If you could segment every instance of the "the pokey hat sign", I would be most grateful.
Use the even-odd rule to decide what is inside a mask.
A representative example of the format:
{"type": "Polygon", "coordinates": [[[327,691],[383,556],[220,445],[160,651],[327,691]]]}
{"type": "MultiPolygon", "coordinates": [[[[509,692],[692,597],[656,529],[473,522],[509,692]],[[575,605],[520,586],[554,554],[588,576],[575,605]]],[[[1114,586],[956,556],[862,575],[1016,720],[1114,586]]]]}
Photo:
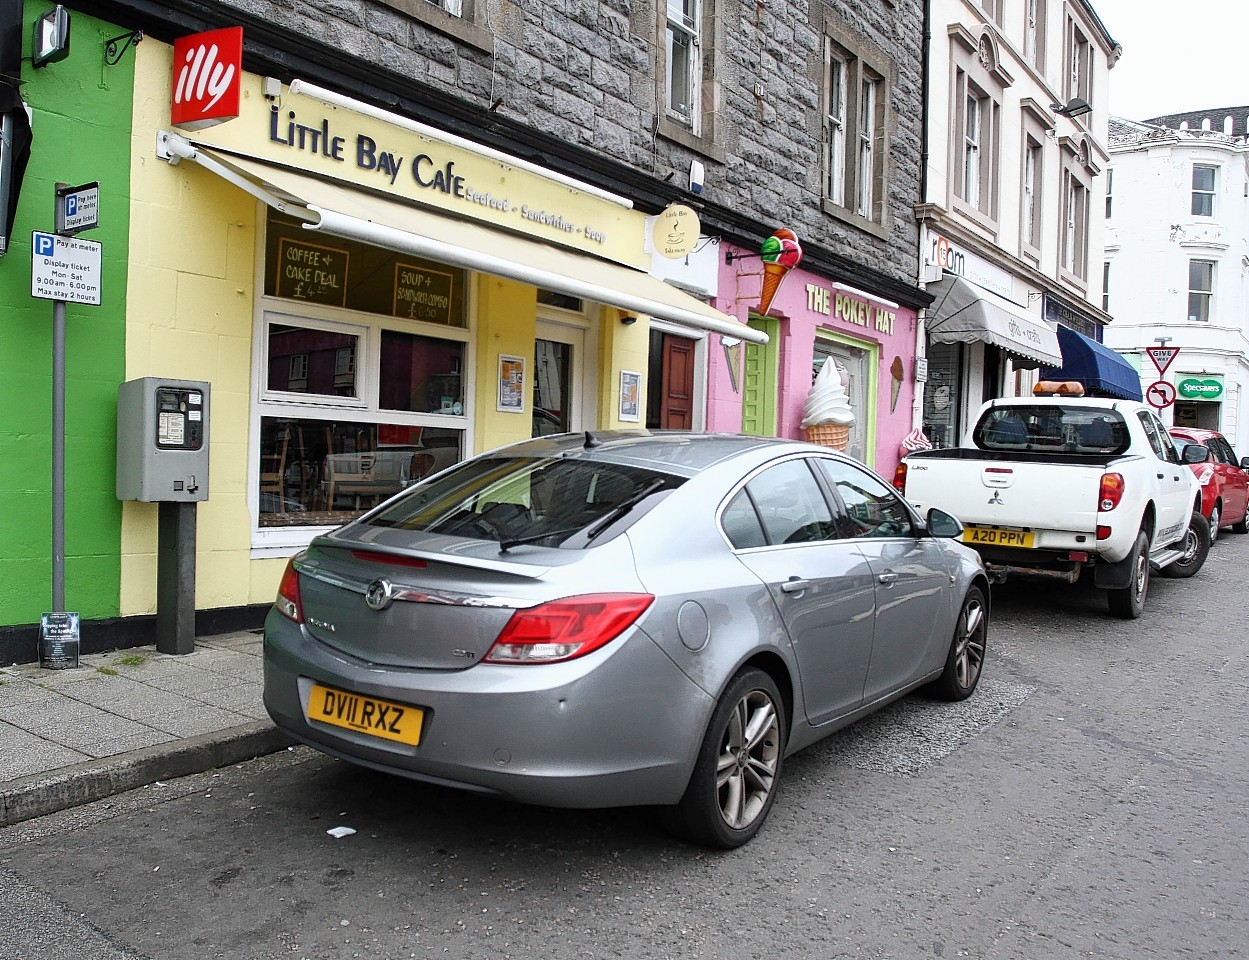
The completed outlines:
{"type": "Polygon", "coordinates": [[[241,89],[243,28],[230,27],[175,39],[174,48],[171,123],[186,130],[198,130],[238,117],[241,89]]]}

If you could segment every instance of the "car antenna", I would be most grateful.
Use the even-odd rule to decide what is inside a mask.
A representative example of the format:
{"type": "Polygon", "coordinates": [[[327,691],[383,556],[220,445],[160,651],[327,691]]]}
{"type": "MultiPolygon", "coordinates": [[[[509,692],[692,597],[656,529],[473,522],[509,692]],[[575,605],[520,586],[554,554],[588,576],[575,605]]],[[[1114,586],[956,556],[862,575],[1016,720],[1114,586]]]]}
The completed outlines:
{"type": "Polygon", "coordinates": [[[588,429],[585,433],[585,438],[584,449],[591,449],[600,445],[601,445],[601,441],[593,437],[592,433],[588,429]]]}

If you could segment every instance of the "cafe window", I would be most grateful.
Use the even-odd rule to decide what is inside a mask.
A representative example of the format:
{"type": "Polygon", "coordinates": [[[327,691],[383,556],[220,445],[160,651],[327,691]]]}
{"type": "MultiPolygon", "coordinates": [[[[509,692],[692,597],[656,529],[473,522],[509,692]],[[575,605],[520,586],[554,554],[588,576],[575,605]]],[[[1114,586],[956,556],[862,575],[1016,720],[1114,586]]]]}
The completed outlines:
{"type": "Polygon", "coordinates": [[[429,474],[460,461],[465,455],[469,389],[465,378],[469,357],[465,272],[442,264],[333,237],[308,238],[295,222],[272,213],[265,245],[265,299],[258,329],[260,366],[256,400],[258,432],[254,454],[258,545],[281,544],[284,530],[340,525],[429,474]]]}

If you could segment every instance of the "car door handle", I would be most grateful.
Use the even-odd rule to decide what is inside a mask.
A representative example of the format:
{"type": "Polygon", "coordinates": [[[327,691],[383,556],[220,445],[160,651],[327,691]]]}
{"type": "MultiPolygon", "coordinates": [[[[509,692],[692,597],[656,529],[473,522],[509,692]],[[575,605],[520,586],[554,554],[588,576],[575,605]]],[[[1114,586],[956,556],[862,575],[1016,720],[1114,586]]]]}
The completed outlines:
{"type": "Polygon", "coordinates": [[[878,574],[878,582],[885,584],[893,584],[898,578],[898,574],[891,572],[878,574]]]}
{"type": "Polygon", "coordinates": [[[808,580],[795,577],[793,577],[781,584],[781,591],[787,593],[797,593],[805,590],[809,588],[810,584],[808,580]]]}

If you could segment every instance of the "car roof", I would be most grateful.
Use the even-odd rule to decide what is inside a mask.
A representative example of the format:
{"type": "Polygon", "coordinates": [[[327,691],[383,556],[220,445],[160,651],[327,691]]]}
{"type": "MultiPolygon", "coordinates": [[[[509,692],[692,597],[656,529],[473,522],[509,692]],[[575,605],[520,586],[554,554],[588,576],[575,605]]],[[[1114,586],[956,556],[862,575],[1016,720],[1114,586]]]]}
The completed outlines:
{"type": "Polygon", "coordinates": [[[731,459],[744,456],[763,459],[782,450],[797,450],[812,447],[804,442],[779,438],[749,436],[734,434],[673,431],[617,430],[561,434],[521,441],[489,452],[487,456],[505,455],[541,458],[555,457],[597,460],[691,476],[731,459]]]}
{"type": "Polygon", "coordinates": [[[1203,442],[1209,439],[1222,437],[1222,434],[1217,431],[1179,426],[1172,426],[1168,429],[1172,435],[1199,442],[1203,442]]]}

